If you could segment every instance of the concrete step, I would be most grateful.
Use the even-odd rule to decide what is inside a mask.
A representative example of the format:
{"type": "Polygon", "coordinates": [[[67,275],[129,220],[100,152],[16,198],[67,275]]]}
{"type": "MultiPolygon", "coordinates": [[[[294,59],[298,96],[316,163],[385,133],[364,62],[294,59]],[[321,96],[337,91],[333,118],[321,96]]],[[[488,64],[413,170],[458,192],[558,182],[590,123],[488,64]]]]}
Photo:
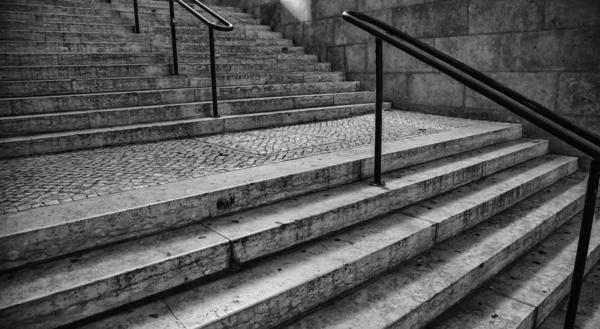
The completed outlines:
{"type": "MultiPolygon", "coordinates": [[[[272,32],[270,26],[262,25],[237,25],[233,31],[227,32],[215,33],[215,39],[219,34],[238,35],[247,35],[250,31],[250,33],[263,32],[272,32]],[[236,33],[235,31],[241,31],[236,33]]],[[[177,26],[177,35],[184,35],[188,34],[197,35],[207,34],[207,29],[201,25],[192,27],[192,25],[177,26]]],[[[148,27],[143,29],[142,33],[155,34],[170,35],[172,29],[167,25],[162,26],[154,26],[148,27]]]]}
{"type": "MultiPolygon", "coordinates": [[[[242,268],[239,272],[204,284],[190,285],[185,291],[165,296],[152,303],[130,309],[126,314],[120,314],[84,327],[93,328],[112,325],[117,322],[128,323],[139,320],[139,315],[158,304],[171,308],[172,314],[142,321],[144,326],[150,327],[159,321],[168,323],[174,320],[190,328],[215,328],[219,327],[234,328],[271,328],[314,307],[335,296],[343,293],[373,278],[439,243],[435,235],[437,224],[444,221],[431,222],[406,215],[401,210],[391,212],[379,218],[285,253],[242,268]]],[[[324,328],[327,322],[314,322],[304,328],[324,328]]],[[[364,324],[355,328],[375,328],[364,324]]],[[[336,317],[334,312],[330,317],[336,317]]]]}
{"type": "MultiPolygon", "coordinates": [[[[153,105],[99,109],[93,106],[87,110],[41,114],[20,115],[0,117],[0,137],[23,136],[92,129],[118,127],[133,125],[212,117],[212,101],[172,103],[167,98],[158,105],[153,105]]],[[[286,96],[224,100],[219,101],[219,114],[224,116],[254,114],[259,113],[332,106],[374,103],[375,97],[374,92],[358,92],[354,91],[325,94],[313,94],[297,95],[283,94],[286,96]]],[[[181,97],[196,97],[193,89],[190,93],[180,93],[181,97]]],[[[205,98],[209,97],[209,90],[205,90],[205,98]]]]}
{"type": "MultiPolygon", "coordinates": [[[[476,328],[484,326],[491,329],[496,328],[508,329],[513,328],[539,328],[560,301],[568,295],[570,287],[580,228],[580,215],[575,219],[569,221],[527,254],[524,258],[497,275],[472,295],[466,298],[435,321],[429,328],[476,328]]],[[[594,225],[589,248],[586,269],[587,274],[600,259],[600,225],[594,225]]],[[[600,218],[600,207],[596,207],[596,223],[600,218]]],[[[559,319],[561,329],[564,318],[564,312],[559,319]]],[[[579,174],[580,178],[585,174],[579,174]]]]}
{"type": "MultiPolygon", "coordinates": [[[[576,328],[585,329],[596,329],[600,323],[600,298],[598,292],[600,289],[600,263],[597,263],[595,267],[589,271],[584,280],[581,293],[575,325],[576,328]]],[[[564,323],[568,301],[566,297],[558,305],[547,318],[539,327],[541,329],[560,329],[564,328],[564,323]]]]}
{"type": "Polygon", "coordinates": [[[19,41],[0,41],[0,48],[4,54],[17,53],[46,53],[50,52],[55,53],[108,53],[131,52],[148,52],[152,50],[150,44],[142,42],[55,42],[20,41],[19,41]]]}
{"type": "MultiPolygon", "coordinates": [[[[121,92],[54,96],[0,99],[0,118],[4,116],[91,110],[137,106],[182,103],[211,101],[212,97],[211,88],[176,88],[170,89],[147,90],[130,92],[121,92]]],[[[326,94],[348,92],[356,92],[360,90],[360,83],[348,81],[334,82],[258,85],[227,87],[219,87],[217,91],[219,101],[238,99],[299,95],[326,94]]],[[[370,102],[374,99],[371,96],[359,99],[354,96],[350,99],[362,102],[370,102]]],[[[337,95],[338,101],[342,102],[341,96],[337,95]]],[[[372,94],[370,91],[365,94],[372,94]]]]}
{"type": "MultiPolygon", "coordinates": [[[[99,33],[93,32],[83,33],[71,32],[49,31],[6,30],[0,31],[0,40],[23,41],[71,42],[115,42],[122,41],[141,42],[153,42],[157,44],[171,44],[171,35],[159,35],[128,33],[114,34],[116,33],[99,33]]],[[[182,34],[177,37],[178,41],[183,43],[188,42],[198,42],[207,43],[208,35],[202,35],[182,34]]],[[[241,36],[240,34],[230,35],[222,33],[216,36],[216,41],[220,43],[225,42],[240,41],[247,42],[249,37],[241,36]]],[[[280,34],[273,32],[269,32],[258,36],[261,38],[253,38],[259,43],[264,43],[269,41],[278,42],[284,40],[280,34]]]]}
{"type": "Polygon", "coordinates": [[[89,23],[96,24],[107,23],[119,25],[131,24],[131,19],[121,17],[117,15],[88,16],[68,15],[49,13],[38,13],[16,12],[0,12],[0,26],[5,27],[10,27],[5,22],[17,22],[33,24],[40,23],[89,23]]]}
{"type": "MultiPolygon", "coordinates": [[[[547,148],[547,143],[521,141],[465,154],[439,165],[443,160],[390,173],[387,180],[390,184],[387,190],[369,186],[366,181],[350,184],[251,210],[247,213],[238,213],[193,226],[82,254],[53,262],[6,273],[5,278],[12,277],[5,286],[11,305],[4,305],[0,314],[8,314],[8,323],[18,328],[28,319],[17,318],[16,314],[35,315],[35,321],[49,327],[63,323],[45,317],[50,315],[56,319],[56,310],[67,309],[69,314],[62,314],[60,321],[72,321],[83,315],[82,309],[95,309],[99,311],[135,300],[174,286],[231,268],[242,266],[260,257],[312,240],[362,221],[367,221],[381,213],[392,210],[464,184],[465,180],[478,178],[467,178],[470,167],[501,162],[500,157],[511,158],[504,166],[523,161],[523,149],[531,148],[530,156],[540,155],[547,148]],[[117,293],[119,302],[108,305],[97,299],[117,293]],[[393,196],[406,194],[414,196],[397,203],[393,196]],[[439,188],[429,189],[427,184],[442,180],[448,184],[435,184],[439,188]],[[469,161],[481,154],[490,154],[485,160],[469,161]],[[128,276],[129,287],[115,284],[128,276]],[[40,283],[48,280],[55,283],[51,288],[40,283]],[[169,257],[154,250],[171,250],[169,257]],[[293,224],[278,223],[273,226],[273,219],[293,224]],[[148,287],[156,287],[160,281],[160,287],[149,291],[148,287]],[[42,305],[54,305],[50,310],[42,305]],[[361,209],[362,204],[372,210],[361,209]],[[109,292],[105,287],[111,287],[115,290],[109,292]],[[254,241],[250,245],[241,241],[254,241]],[[78,297],[65,299],[66,295],[78,297]],[[238,262],[231,262],[232,255],[238,262]],[[492,159],[492,152],[498,158],[492,159]],[[198,236],[204,237],[199,243],[198,236]]],[[[515,175],[522,177],[521,181],[513,180],[511,184],[501,183],[489,188],[487,196],[503,200],[507,207],[517,200],[546,186],[574,170],[574,160],[548,156],[522,165],[508,173],[500,173],[490,179],[504,181],[515,175]],[[519,196],[519,185],[527,192],[519,196]]],[[[387,227],[398,233],[411,226],[398,223],[397,213],[358,229],[338,236],[357,236],[356,231],[373,235],[387,227]]],[[[465,216],[474,209],[486,208],[489,216],[503,209],[488,201],[487,205],[472,195],[470,205],[458,214],[465,216]]],[[[400,241],[428,245],[431,241],[416,242],[417,236],[431,235],[433,225],[415,225],[425,231],[420,234],[401,234],[400,241]]],[[[398,243],[389,232],[383,246],[396,250],[398,243]]],[[[423,247],[417,247],[410,252],[418,252],[423,247]]],[[[490,165],[498,171],[502,166],[490,165]]],[[[232,282],[235,277],[222,279],[232,282]]],[[[378,264],[377,269],[387,266],[378,264]]],[[[485,174],[494,174],[492,169],[485,174]]],[[[403,256],[396,256],[395,262],[403,256]]],[[[309,245],[306,249],[317,248],[309,245]]]]}
{"type": "MultiPolygon", "coordinates": [[[[387,273],[344,296],[336,298],[320,306],[315,311],[287,324],[284,328],[309,328],[317,326],[321,328],[420,328],[468,295],[512,262],[518,259],[582,209],[585,183],[581,176],[576,176],[571,179],[562,180],[478,225],[456,236],[405,262],[387,273]]],[[[166,301],[177,318],[186,325],[199,322],[200,315],[197,308],[181,299],[171,298],[166,301]]],[[[210,317],[224,313],[210,312],[210,317]]],[[[468,327],[468,323],[463,323],[463,328],[468,327]]],[[[217,320],[223,322],[225,316],[217,320]]]]}
{"type": "MultiPolygon", "coordinates": [[[[145,188],[143,192],[132,191],[68,203],[53,207],[33,209],[8,215],[0,215],[3,222],[0,243],[3,260],[0,265],[3,270],[117,242],[184,226],[218,216],[226,215],[315,191],[364,179],[373,174],[372,145],[333,153],[329,156],[321,155],[251,168],[243,170],[173,183],[168,185],[145,188]],[[249,193],[258,189],[261,193],[249,193]],[[110,227],[111,234],[104,233],[110,227]]],[[[384,144],[382,170],[386,172],[520,138],[523,128],[519,125],[492,123],[484,123],[448,131],[384,144]]],[[[530,147],[518,157],[525,160],[532,151],[530,147]]],[[[544,144],[536,146],[544,153],[544,144]]],[[[313,111],[318,114],[328,113],[323,111],[313,111]]]]}
{"type": "MultiPolygon", "coordinates": [[[[0,95],[4,97],[15,96],[48,95],[126,91],[135,91],[149,89],[182,88],[194,87],[208,87],[212,86],[210,77],[197,77],[182,75],[171,75],[167,76],[137,76],[128,77],[65,79],[58,80],[0,81],[0,95]]],[[[226,86],[240,86],[270,84],[299,83],[326,82],[341,81],[345,80],[345,72],[307,72],[265,73],[255,72],[257,73],[217,74],[217,85],[221,87],[226,86]]]]}
{"type": "MultiPolygon", "coordinates": [[[[168,75],[172,74],[172,64],[128,64],[124,65],[114,64],[112,65],[74,65],[52,66],[32,66],[0,67],[0,80],[9,81],[66,79],[71,78],[92,78],[124,77],[147,76],[168,75]]],[[[262,73],[271,72],[283,72],[287,70],[294,72],[327,72],[331,70],[329,63],[293,62],[293,64],[279,62],[264,64],[216,64],[216,74],[258,72],[262,73]]],[[[180,63],[179,68],[179,73],[199,76],[210,75],[210,63],[180,63]]]]}
{"type": "MultiPolygon", "coordinates": [[[[0,138],[0,157],[12,157],[60,152],[83,149],[148,142],[171,139],[208,135],[225,132],[230,132],[272,127],[335,119],[368,113],[374,110],[374,103],[341,105],[322,107],[307,107],[303,109],[296,109],[233,115],[216,118],[203,118],[123,125],[122,121],[118,127],[99,128],[26,136],[0,138]]],[[[150,113],[155,118],[173,114],[182,115],[176,110],[187,111],[200,112],[194,106],[190,109],[184,105],[174,106],[175,110],[166,114],[159,112],[165,107],[147,107],[140,109],[144,113],[150,113]]],[[[119,122],[111,117],[114,112],[109,115],[98,114],[99,119],[96,123],[119,122]]],[[[124,112],[116,112],[117,116],[130,121],[144,119],[138,117],[130,118],[118,116],[124,112]]],[[[383,109],[390,109],[390,104],[386,103],[383,109]]],[[[235,105],[245,103],[241,101],[235,105]]],[[[229,109],[223,110],[230,113],[229,109]]],[[[207,113],[201,113],[204,117],[207,113]]]]}
{"type": "Polygon", "coordinates": [[[63,23],[53,23],[35,22],[37,23],[14,21],[8,22],[0,22],[0,30],[6,31],[17,30],[23,30],[35,32],[40,31],[55,31],[81,33],[96,32],[115,33],[133,33],[134,29],[134,23],[118,24],[109,24],[63,23]]]}
{"type": "MultiPolygon", "coordinates": [[[[0,66],[19,66],[60,65],[105,64],[128,64],[151,63],[172,63],[172,57],[170,52],[166,51],[164,52],[124,53],[113,54],[103,53],[82,54],[66,53],[15,54],[0,54],[0,66]]],[[[256,54],[246,53],[242,54],[232,53],[215,54],[216,62],[224,64],[248,64],[269,63],[281,61],[295,61],[318,62],[316,55],[299,53],[281,54],[277,53],[265,54],[258,53],[256,54]]],[[[180,63],[206,62],[210,61],[210,53],[196,53],[178,52],[178,59],[180,63]]]]}

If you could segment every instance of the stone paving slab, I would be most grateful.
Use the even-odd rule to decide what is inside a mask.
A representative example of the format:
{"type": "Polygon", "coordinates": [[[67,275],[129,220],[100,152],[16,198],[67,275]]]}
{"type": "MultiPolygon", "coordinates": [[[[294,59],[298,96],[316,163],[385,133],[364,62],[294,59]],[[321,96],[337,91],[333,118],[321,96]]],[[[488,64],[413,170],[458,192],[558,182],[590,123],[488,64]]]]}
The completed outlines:
{"type": "MultiPolygon", "coordinates": [[[[79,151],[65,153],[0,160],[0,214],[17,212],[35,208],[59,204],[215,174],[358,147],[373,143],[374,115],[363,115],[350,118],[274,128],[157,142],[79,151]]],[[[384,141],[392,141],[415,136],[437,133],[477,124],[478,121],[393,110],[384,112],[384,141]]]]}

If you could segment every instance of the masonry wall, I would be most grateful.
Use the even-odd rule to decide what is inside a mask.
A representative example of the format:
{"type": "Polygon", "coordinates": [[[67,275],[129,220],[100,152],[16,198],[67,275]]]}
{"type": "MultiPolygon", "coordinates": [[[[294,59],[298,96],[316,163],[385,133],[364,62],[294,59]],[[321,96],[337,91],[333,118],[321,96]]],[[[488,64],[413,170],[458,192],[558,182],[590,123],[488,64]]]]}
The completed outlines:
{"type": "MultiPolygon", "coordinates": [[[[349,79],[360,80],[368,91],[374,89],[374,39],[340,18],[343,10],[356,10],[368,13],[467,63],[583,126],[600,133],[600,0],[317,0],[220,0],[242,6],[275,29],[319,56],[320,60],[331,62],[335,70],[346,71],[349,79]]],[[[386,46],[384,50],[385,96],[396,108],[477,119],[517,122],[522,121],[503,108],[397,50],[386,46]]],[[[552,140],[552,151],[565,154],[576,154],[571,147],[552,140]]],[[[528,136],[550,138],[546,133],[526,123],[525,131],[528,136]]]]}

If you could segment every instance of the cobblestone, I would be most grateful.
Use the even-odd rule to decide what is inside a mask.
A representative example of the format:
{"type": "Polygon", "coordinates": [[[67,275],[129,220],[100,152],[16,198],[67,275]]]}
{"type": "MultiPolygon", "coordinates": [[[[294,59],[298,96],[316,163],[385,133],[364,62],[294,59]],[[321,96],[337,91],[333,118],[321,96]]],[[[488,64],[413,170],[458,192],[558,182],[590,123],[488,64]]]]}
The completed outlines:
{"type": "MultiPolygon", "coordinates": [[[[50,155],[0,160],[0,214],[22,211],[34,208],[56,205],[111,194],[257,166],[363,146],[373,143],[374,115],[364,115],[350,118],[251,131],[89,150],[50,155]]],[[[431,134],[476,124],[476,121],[400,111],[385,111],[383,140],[390,141],[420,135],[431,134]]]]}

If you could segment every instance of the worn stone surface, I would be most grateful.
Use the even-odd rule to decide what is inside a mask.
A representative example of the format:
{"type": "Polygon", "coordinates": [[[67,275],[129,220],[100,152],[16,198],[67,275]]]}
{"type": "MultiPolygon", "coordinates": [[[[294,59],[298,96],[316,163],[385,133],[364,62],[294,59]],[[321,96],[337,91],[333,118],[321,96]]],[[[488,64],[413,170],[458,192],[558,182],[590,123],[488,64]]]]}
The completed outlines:
{"type": "Polygon", "coordinates": [[[145,238],[103,249],[65,258],[54,262],[3,273],[0,285],[3,293],[0,305],[0,318],[4,324],[14,328],[41,328],[54,327],[84,318],[145,297],[225,269],[229,266],[228,240],[201,225],[169,232],[153,237],[145,238]]]}
{"type": "Polygon", "coordinates": [[[398,328],[421,327],[480,285],[552,232],[558,219],[568,218],[576,198],[564,196],[552,199],[552,204],[543,192],[535,195],[528,202],[520,203],[504,212],[414,258],[376,280],[345,296],[337,298],[296,322],[289,325],[290,328],[311,328],[316,326],[331,328],[382,328],[393,327],[398,328]]]}
{"type": "MultiPolygon", "coordinates": [[[[415,166],[409,170],[398,170],[383,177],[386,182],[386,190],[357,183],[327,190],[323,192],[295,198],[267,207],[227,216],[205,222],[208,227],[231,240],[236,259],[241,262],[246,262],[289,247],[294,244],[310,240],[329,233],[419,201],[470,181],[473,177],[466,177],[465,173],[476,171],[471,167],[481,165],[467,160],[481,153],[469,152],[463,156],[456,158],[449,162],[442,160],[435,161],[430,165],[415,166]],[[294,209],[291,214],[288,209],[294,209]]],[[[521,141],[517,143],[504,143],[501,148],[489,147],[479,152],[493,154],[497,157],[493,160],[480,158],[480,161],[499,161],[510,154],[518,151],[518,147],[527,149],[530,157],[540,155],[546,148],[537,146],[535,142],[531,143],[521,141]]],[[[407,210],[402,212],[414,217],[437,223],[443,219],[416,215],[407,210]]],[[[549,158],[548,167],[552,167],[557,175],[564,175],[558,160],[554,165],[549,158]]],[[[570,167],[574,169],[576,164],[573,159],[562,159],[566,163],[571,162],[570,167]]],[[[481,202],[478,198],[473,203],[481,202]]],[[[543,183],[536,188],[544,187],[543,183]]],[[[461,231],[466,226],[460,226],[461,231]]]]}

